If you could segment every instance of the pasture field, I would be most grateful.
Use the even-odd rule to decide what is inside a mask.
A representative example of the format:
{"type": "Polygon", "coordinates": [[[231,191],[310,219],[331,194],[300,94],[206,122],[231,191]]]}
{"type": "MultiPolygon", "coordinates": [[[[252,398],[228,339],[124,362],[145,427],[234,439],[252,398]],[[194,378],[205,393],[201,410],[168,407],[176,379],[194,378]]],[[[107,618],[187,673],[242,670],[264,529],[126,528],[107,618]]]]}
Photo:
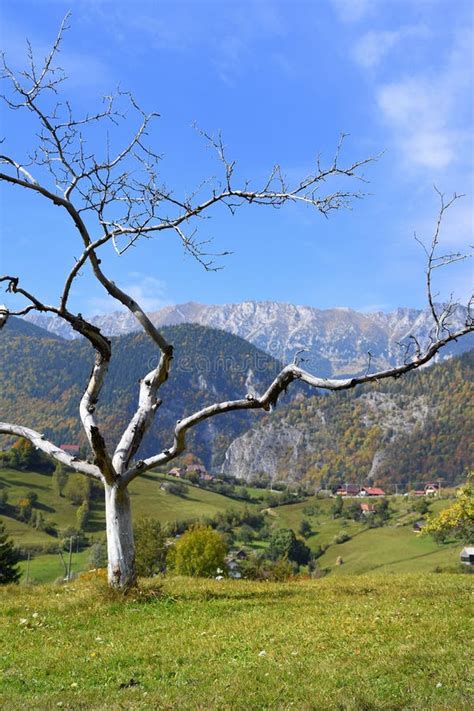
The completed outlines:
{"type": "MultiPolygon", "coordinates": [[[[229,508],[241,509],[245,506],[255,506],[253,502],[246,503],[240,500],[218,494],[184,482],[188,490],[186,496],[175,496],[160,489],[160,484],[164,481],[177,481],[173,478],[155,472],[138,477],[129,487],[135,519],[145,516],[154,517],[162,523],[182,519],[212,515],[229,508]]],[[[8,503],[14,506],[29,492],[38,494],[38,502],[35,508],[43,512],[44,518],[53,521],[60,529],[75,525],[77,508],[67,498],[58,496],[53,490],[51,476],[34,472],[5,469],[0,469],[0,486],[4,486],[8,494],[8,503]]],[[[54,543],[54,538],[8,516],[1,516],[8,533],[21,545],[30,545],[46,543],[54,543]]],[[[90,534],[102,534],[105,529],[104,506],[102,500],[92,501],[92,511],[86,532],[90,534]]],[[[250,496],[255,497],[261,490],[249,489],[250,496]]]]}
{"type": "Polygon", "coordinates": [[[383,710],[451,711],[472,709],[474,701],[472,678],[472,577],[467,575],[393,575],[385,578],[379,575],[329,576],[320,580],[299,580],[286,583],[261,583],[244,581],[167,578],[142,581],[140,589],[124,599],[107,592],[102,580],[85,576],[63,586],[6,587],[0,590],[0,707],[5,711],[20,709],[170,709],[213,709],[239,711],[270,709],[378,711],[383,710]]]}

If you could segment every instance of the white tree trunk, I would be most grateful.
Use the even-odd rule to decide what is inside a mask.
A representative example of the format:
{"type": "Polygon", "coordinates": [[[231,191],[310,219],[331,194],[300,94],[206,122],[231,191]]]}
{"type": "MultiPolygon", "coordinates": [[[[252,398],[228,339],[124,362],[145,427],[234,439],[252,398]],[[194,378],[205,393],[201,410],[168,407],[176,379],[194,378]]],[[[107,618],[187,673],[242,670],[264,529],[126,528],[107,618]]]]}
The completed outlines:
{"type": "Polygon", "coordinates": [[[108,558],[108,579],[109,585],[115,588],[122,589],[129,587],[134,584],[136,579],[135,568],[135,551],[129,492],[125,489],[121,489],[114,485],[105,484],[105,500],[108,558]]]}

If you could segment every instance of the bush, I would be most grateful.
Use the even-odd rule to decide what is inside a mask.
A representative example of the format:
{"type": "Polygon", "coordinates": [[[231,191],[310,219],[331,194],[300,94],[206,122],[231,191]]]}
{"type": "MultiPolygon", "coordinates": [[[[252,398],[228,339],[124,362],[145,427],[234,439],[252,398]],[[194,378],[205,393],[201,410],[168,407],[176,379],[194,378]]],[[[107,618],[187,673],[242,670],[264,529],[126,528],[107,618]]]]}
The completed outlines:
{"type": "Polygon", "coordinates": [[[227,551],[227,547],[221,535],[208,526],[195,525],[185,533],[176,543],[174,554],[174,567],[177,574],[205,577],[215,577],[218,568],[225,569],[225,558],[227,551]]]}
{"type": "Polygon", "coordinates": [[[351,536],[348,533],[344,532],[340,532],[339,534],[334,537],[333,542],[336,544],[341,544],[347,541],[351,540],[351,536]]]}
{"type": "Polygon", "coordinates": [[[165,482],[161,485],[161,489],[172,495],[179,496],[183,497],[187,495],[188,489],[182,482],[176,481],[178,482],[165,482]]]}
{"type": "Polygon", "coordinates": [[[303,536],[305,538],[307,538],[312,535],[312,531],[311,524],[306,519],[302,519],[298,530],[299,534],[303,536]]]}

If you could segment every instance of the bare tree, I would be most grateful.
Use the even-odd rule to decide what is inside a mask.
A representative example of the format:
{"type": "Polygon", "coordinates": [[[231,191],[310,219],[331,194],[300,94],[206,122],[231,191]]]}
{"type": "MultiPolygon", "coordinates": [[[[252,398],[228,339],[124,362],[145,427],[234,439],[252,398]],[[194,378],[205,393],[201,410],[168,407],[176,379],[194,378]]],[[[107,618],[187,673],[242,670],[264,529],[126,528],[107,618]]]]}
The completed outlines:
{"type": "Polygon", "coordinates": [[[106,98],[102,110],[76,119],[68,101],[60,101],[58,94],[65,76],[56,63],[66,25],[66,17],[50,52],[41,64],[36,62],[28,43],[28,67],[21,73],[14,72],[3,57],[3,76],[10,88],[3,98],[10,110],[29,112],[38,124],[37,145],[25,161],[3,153],[0,181],[33,193],[66,212],[81,243],[81,252],[66,275],[61,295],[57,305],[48,305],[21,285],[18,276],[6,275],[0,277],[8,292],[23,297],[27,305],[12,312],[0,306],[0,327],[10,315],[20,316],[34,310],[61,317],[90,342],[95,354],[91,375],[79,406],[81,420],[91,451],[91,461],[81,460],[67,453],[35,431],[23,425],[0,423],[0,434],[24,437],[31,441],[37,448],[76,471],[101,481],[105,492],[109,584],[120,589],[135,582],[133,531],[128,486],[136,477],[179,456],[185,449],[187,432],[202,421],[227,412],[252,409],[272,410],[282,392],[296,379],[316,388],[340,390],[353,388],[359,384],[402,375],[427,363],[445,345],[474,329],[470,314],[463,328],[453,332],[449,326],[454,306],[452,302],[438,312],[432,292],[431,281],[434,268],[464,258],[460,253],[436,257],[442,215],[453,201],[445,202],[442,195],[437,229],[430,248],[426,247],[428,298],[434,321],[432,336],[428,344],[420,344],[414,336],[411,347],[407,346],[401,366],[346,379],[326,379],[313,376],[300,367],[298,361],[285,366],[261,396],[243,395],[242,399],[213,404],[177,422],[170,447],[146,459],[136,458],[140,445],[160,405],[159,390],[169,375],[174,350],[135,300],[107,276],[98,253],[109,242],[120,256],[139,239],[168,229],[176,233],[185,250],[208,270],[217,268],[207,243],[199,240],[191,226],[221,203],[232,213],[245,204],[267,205],[277,208],[289,203],[306,203],[327,217],[332,211],[347,207],[363,193],[339,187],[351,180],[364,180],[361,170],[373,157],[342,165],[343,135],[331,163],[326,167],[317,159],[315,172],[290,185],[277,164],[262,185],[255,187],[249,182],[236,186],[235,162],[228,159],[221,137],[202,136],[216,152],[223,173],[220,181],[205,181],[193,194],[179,197],[159,180],[160,155],[147,144],[148,130],[157,113],[144,113],[131,94],[120,92],[106,98]],[[141,379],[137,409],[113,451],[108,449],[95,410],[112,356],[111,343],[97,327],[69,308],[71,286],[86,265],[109,295],[131,312],[160,352],[159,364],[141,379]],[[102,158],[88,149],[87,133],[109,123],[111,127],[125,120],[131,123],[134,115],[139,124],[128,143],[114,153],[107,137],[102,158]],[[326,192],[327,184],[336,186],[326,192]]]}

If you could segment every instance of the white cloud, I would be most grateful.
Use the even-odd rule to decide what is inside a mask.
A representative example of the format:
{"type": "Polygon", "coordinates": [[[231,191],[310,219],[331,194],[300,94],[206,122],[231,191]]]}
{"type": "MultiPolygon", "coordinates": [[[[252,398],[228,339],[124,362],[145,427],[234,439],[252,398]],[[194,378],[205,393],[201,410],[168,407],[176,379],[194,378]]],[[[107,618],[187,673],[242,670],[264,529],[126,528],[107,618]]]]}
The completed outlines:
{"type": "Polygon", "coordinates": [[[360,21],[369,13],[373,6],[373,0],[331,0],[341,20],[348,23],[360,21]]]}
{"type": "MultiPolygon", "coordinates": [[[[166,298],[166,283],[153,277],[144,275],[138,272],[132,272],[130,276],[131,281],[125,284],[119,286],[128,294],[142,307],[145,312],[157,311],[170,303],[166,298]]],[[[107,296],[105,297],[94,297],[90,299],[88,303],[89,309],[89,315],[95,315],[113,312],[121,308],[120,304],[113,298],[107,296]]]]}
{"type": "Polygon", "coordinates": [[[469,40],[473,37],[469,34],[469,38],[464,34],[458,36],[453,50],[442,70],[408,77],[379,86],[376,99],[385,122],[393,129],[395,141],[407,165],[428,168],[432,171],[442,171],[457,162],[462,162],[472,148],[472,134],[463,122],[467,104],[470,99],[469,74],[465,68],[470,66],[469,57],[471,52],[469,40]]]}
{"type": "Polygon", "coordinates": [[[366,68],[373,68],[380,64],[386,55],[395,47],[408,38],[413,37],[420,37],[427,36],[428,32],[426,27],[420,25],[403,27],[397,30],[388,30],[370,31],[362,35],[356,43],[353,52],[353,56],[357,63],[366,68]]]}

